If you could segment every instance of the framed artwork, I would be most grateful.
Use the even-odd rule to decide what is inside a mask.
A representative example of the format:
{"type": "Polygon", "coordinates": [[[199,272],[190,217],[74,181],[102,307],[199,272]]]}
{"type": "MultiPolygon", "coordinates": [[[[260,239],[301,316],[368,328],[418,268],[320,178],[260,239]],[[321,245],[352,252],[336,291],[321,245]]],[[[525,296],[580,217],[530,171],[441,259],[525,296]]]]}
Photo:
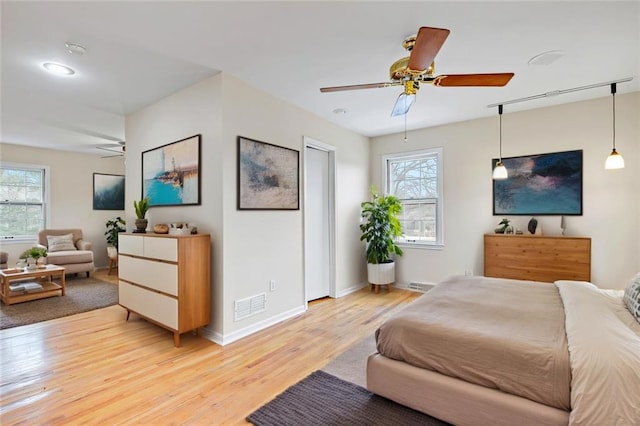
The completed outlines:
{"type": "Polygon", "coordinates": [[[142,198],[149,197],[149,207],[158,206],[201,205],[200,194],[200,180],[201,136],[200,134],[142,152],[142,198]]]}
{"type": "MultiPolygon", "coordinates": [[[[504,180],[493,180],[493,215],[583,215],[583,150],[570,151],[515,157],[501,159],[508,171],[508,178],[504,180]]],[[[492,159],[493,167],[499,159],[492,159]]]]}
{"type": "Polygon", "coordinates": [[[270,144],[238,136],[238,154],[237,209],[242,210],[299,210],[299,151],[270,144]]]}
{"type": "Polygon", "coordinates": [[[125,210],[125,176],[121,175],[94,173],[93,176],[93,210],[125,210]]]}

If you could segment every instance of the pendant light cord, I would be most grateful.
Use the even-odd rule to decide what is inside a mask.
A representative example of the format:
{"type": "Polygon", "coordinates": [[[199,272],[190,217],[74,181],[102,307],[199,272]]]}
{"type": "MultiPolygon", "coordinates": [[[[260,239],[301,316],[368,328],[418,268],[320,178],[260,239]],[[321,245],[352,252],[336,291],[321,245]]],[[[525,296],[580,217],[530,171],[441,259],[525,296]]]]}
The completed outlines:
{"type": "Polygon", "coordinates": [[[615,133],[615,120],[616,116],[615,111],[615,99],[616,87],[616,83],[612,83],[611,86],[612,99],[613,109],[613,121],[612,119],[613,125],[612,133],[613,137],[613,150],[615,150],[615,142],[616,138],[615,133]]]}
{"type": "Polygon", "coordinates": [[[503,105],[498,105],[499,121],[499,162],[502,162],[502,152],[501,154],[502,146],[502,121],[503,105]]]}

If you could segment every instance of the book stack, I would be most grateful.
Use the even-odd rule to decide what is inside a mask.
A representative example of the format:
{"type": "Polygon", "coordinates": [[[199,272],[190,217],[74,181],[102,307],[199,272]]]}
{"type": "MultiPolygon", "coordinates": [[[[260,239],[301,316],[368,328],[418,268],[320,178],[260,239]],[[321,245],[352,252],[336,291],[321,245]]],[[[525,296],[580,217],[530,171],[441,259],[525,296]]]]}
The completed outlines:
{"type": "Polygon", "coordinates": [[[9,284],[9,288],[12,294],[16,294],[31,293],[41,291],[43,288],[41,284],[33,282],[18,282],[20,283],[9,284]]]}

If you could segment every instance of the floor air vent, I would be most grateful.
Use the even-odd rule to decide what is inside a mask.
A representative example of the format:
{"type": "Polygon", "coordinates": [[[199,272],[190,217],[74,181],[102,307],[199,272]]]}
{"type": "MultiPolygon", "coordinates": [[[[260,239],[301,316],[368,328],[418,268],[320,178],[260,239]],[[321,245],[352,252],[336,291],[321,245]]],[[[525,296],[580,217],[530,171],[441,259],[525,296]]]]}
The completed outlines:
{"type": "Polygon", "coordinates": [[[409,282],[408,287],[409,289],[423,292],[427,292],[428,291],[434,287],[434,285],[430,284],[415,282],[409,282]]]}
{"type": "Polygon", "coordinates": [[[266,308],[266,293],[262,293],[257,295],[249,297],[244,299],[238,300],[234,302],[235,306],[234,308],[235,320],[236,321],[249,317],[265,310],[266,308]]]}

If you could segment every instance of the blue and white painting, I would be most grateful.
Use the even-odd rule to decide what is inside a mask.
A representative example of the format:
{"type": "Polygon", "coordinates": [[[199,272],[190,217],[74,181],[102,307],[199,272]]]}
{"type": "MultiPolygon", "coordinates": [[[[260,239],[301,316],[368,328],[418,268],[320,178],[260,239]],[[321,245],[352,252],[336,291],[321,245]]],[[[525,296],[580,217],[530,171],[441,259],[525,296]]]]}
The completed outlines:
{"type": "MultiPolygon", "coordinates": [[[[508,171],[508,178],[504,180],[493,180],[493,215],[582,215],[583,155],[583,150],[570,151],[508,158],[501,159],[508,171]]],[[[493,159],[494,168],[498,159],[493,159]]]]}
{"type": "Polygon", "coordinates": [[[143,198],[148,196],[151,206],[162,206],[179,205],[200,204],[200,134],[192,137],[153,149],[142,153],[143,198]]]}

